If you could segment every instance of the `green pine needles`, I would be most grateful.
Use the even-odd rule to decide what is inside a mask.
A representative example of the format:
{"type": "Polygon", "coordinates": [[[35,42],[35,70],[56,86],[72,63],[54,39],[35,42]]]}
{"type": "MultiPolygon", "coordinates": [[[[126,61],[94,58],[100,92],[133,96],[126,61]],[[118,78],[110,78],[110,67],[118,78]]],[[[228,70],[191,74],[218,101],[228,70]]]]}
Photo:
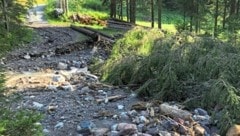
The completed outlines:
{"type": "Polygon", "coordinates": [[[128,32],[124,37],[115,44],[110,59],[102,66],[100,70],[103,74],[103,80],[116,85],[138,85],[138,89],[136,90],[140,96],[147,96],[152,97],[166,101],[177,101],[182,102],[190,107],[196,107],[201,106],[213,111],[213,109],[219,109],[214,112],[223,116],[217,119],[222,122],[218,124],[222,133],[225,133],[228,127],[232,124],[240,121],[238,114],[240,113],[240,84],[239,80],[240,74],[240,52],[239,48],[229,43],[225,43],[209,38],[191,36],[191,34],[182,33],[181,35],[167,36],[158,30],[154,29],[151,30],[136,28],[128,32]]]}

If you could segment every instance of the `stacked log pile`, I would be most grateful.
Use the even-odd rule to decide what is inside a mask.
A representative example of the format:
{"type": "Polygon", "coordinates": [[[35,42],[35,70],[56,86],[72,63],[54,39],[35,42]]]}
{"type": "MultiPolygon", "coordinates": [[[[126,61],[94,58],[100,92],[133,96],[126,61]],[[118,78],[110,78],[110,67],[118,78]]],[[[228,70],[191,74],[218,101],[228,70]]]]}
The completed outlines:
{"type": "Polygon", "coordinates": [[[88,25],[97,25],[104,26],[106,25],[106,21],[96,18],[91,16],[78,13],[76,14],[74,14],[69,17],[69,18],[72,22],[77,23],[88,25]]]}

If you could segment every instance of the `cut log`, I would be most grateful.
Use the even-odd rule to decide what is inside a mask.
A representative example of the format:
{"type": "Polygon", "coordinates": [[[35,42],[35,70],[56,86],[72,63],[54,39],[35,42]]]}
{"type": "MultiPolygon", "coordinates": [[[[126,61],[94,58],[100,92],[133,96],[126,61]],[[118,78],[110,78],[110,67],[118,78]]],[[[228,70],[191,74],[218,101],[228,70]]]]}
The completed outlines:
{"type": "Polygon", "coordinates": [[[99,103],[104,102],[107,98],[108,101],[112,101],[121,99],[126,98],[126,96],[118,95],[114,96],[111,96],[104,99],[97,99],[96,101],[99,103]]]}
{"type": "Polygon", "coordinates": [[[167,115],[168,115],[174,118],[174,117],[183,119],[184,120],[190,121],[191,122],[193,121],[192,116],[193,115],[189,112],[184,110],[182,110],[176,107],[170,105],[166,103],[164,103],[160,105],[160,109],[162,114],[167,115]]]}
{"type": "Polygon", "coordinates": [[[111,43],[114,43],[115,41],[113,37],[112,39],[112,37],[105,34],[99,32],[90,28],[77,26],[71,25],[70,27],[74,30],[84,34],[85,35],[91,38],[96,42],[97,41],[105,40],[111,43]]]}

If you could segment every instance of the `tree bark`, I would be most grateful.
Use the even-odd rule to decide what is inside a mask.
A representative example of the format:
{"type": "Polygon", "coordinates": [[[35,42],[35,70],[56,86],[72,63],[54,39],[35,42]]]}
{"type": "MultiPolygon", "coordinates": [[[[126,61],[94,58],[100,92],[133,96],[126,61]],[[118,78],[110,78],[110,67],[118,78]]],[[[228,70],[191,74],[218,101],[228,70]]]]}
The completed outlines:
{"type": "Polygon", "coordinates": [[[155,23],[154,16],[154,0],[151,0],[151,27],[154,28],[154,21],[155,23]]]}
{"type": "Polygon", "coordinates": [[[130,22],[134,24],[136,23],[136,0],[130,0],[130,22]]]}
{"type": "Polygon", "coordinates": [[[217,27],[218,23],[217,20],[218,22],[219,8],[219,0],[216,0],[215,14],[214,28],[214,32],[212,33],[214,33],[214,37],[218,36],[217,35],[217,27]]]}
{"type": "Polygon", "coordinates": [[[127,21],[128,23],[130,19],[129,14],[129,0],[126,0],[126,11],[127,21]]]}
{"type": "Polygon", "coordinates": [[[116,18],[116,0],[111,0],[110,9],[110,17],[112,18],[116,18]]]}
{"type": "Polygon", "coordinates": [[[68,16],[68,8],[69,10],[68,5],[68,0],[65,0],[66,6],[65,10],[66,8],[66,16],[68,16]]]}
{"type": "Polygon", "coordinates": [[[226,21],[227,7],[227,0],[224,0],[224,6],[223,19],[222,23],[223,27],[222,25],[223,29],[225,29],[226,21]]]}
{"type": "Polygon", "coordinates": [[[4,25],[7,32],[9,32],[9,28],[10,30],[9,26],[9,22],[7,12],[7,4],[6,0],[2,0],[3,8],[2,8],[4,19],[4,25]]]}
{"type": "Polygon", "coordinates": [[[120,0],[120,19],[123,20],[123,0],[120,0]]]}
{"type": "Polygon", "coordinates": [[[158,4],[158,28],[161,29],[162,29],[162,22],[161,24],[162,20],[162,16],[161,18],[162,12],[162,0],[157,0],[158,4]]]}

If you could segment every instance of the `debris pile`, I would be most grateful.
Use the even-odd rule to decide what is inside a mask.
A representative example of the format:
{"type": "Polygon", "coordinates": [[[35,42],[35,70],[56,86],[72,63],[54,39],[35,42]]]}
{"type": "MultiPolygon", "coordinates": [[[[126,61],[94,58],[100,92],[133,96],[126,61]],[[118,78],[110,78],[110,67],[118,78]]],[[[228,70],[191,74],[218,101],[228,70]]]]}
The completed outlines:
{"type": "Polygon", "coordinates": [[[71,21],[75,23],[76,22],[81,24],[90,25],[97,25],[104,26],[106,25],[106,21],[99,19],[95,18],[91,16],[78,13],[71,15],[69,18],[71,21]]]}

